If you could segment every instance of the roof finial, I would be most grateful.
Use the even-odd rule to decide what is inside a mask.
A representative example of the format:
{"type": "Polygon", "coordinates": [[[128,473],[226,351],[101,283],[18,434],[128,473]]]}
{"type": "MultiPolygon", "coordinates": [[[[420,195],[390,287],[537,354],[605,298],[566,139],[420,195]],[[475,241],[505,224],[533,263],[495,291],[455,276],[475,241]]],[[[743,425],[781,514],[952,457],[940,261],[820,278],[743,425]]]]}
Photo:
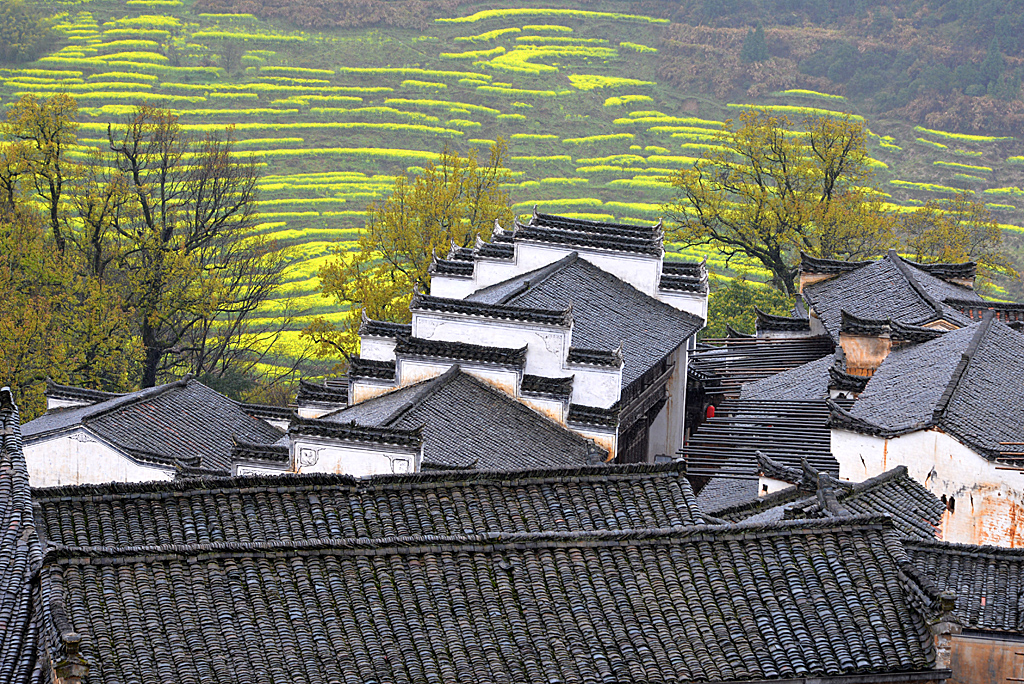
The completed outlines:
{"type": "Polygon", "coordinates": [[[533,207],[532,220],[534,221],[538,219],[538,205],[535,203],[533,207]]]}
{"type": "Polygon", "coordinates": [[[454,239],[450,238],[450,247],[447,259],[451,260],[457,253],[459,249],[459,247],[454,239]]]}
{"type": "Polygon", "coordinates": [[[492,231],[492,235],[498,235],[504,233],[503,229],[500,225],[499,220],[495,217],[494,226],[492,231]]]}
{"type": "Polygon", "coordinates": [[[484,242],[478,233],[475,237],[474,245],[474,249],[477,250],[481,249],[485,243],[484,242]]]}

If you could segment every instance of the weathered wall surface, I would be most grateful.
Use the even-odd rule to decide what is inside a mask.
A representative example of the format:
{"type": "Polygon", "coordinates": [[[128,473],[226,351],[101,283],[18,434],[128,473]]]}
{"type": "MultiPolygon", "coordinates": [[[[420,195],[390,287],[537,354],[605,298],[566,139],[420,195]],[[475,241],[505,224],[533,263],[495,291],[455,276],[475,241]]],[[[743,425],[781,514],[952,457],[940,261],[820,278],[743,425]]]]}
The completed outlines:
{"type": "Polygon", "coordinates": [[[875,437],[841,430],[832,430],[831,451],[840,463],[840,478],[858,482],[900,465],[907,466],[909,474],[938,496],[954,501],[942,522],[942,538],[950,542],[1017,547],[1024,545],[1024,475],[1014,470],[1000,470],[992,463],[951,436],[938,430],[922,430],[892,438],[875,437]]]}
{"type": "Polygon", "coordinates": [[[1014,684],[1024,679],[1024,637],[1014,639],[1006,638],[989,638],[978,636],[961,634],[954,638],[951,653],[951,666],[953,677],[947,680],[948,684],[1014,684]]]}
{"type": "Polygon", "coordinates": [[[360,477],[369,475],[413,472],[419,470],[419,452],[396,446],[392,447],[364,445],[303,436],[293,435],[291,441],[293,472],[304,473],[342,473],[360,477]]]}
{"type": "Polygon", "coordinates": [[[43,487],[80,484],[100,484],[114,481],[123,482],[140,482],[173,479],[175,469],[138,462],[124,455],[82,428],[72,432],[23,445],[29,473],[30,483],[33,487],[43,487]]]}

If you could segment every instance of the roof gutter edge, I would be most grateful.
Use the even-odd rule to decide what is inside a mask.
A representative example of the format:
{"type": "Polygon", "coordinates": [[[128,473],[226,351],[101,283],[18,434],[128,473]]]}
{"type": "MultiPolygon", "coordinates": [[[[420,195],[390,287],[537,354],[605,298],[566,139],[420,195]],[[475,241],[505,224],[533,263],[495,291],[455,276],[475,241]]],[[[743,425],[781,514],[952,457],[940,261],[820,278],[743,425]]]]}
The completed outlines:
{"type": "Polygon", "coordinates": [[[719,682],[715,684],[826,684],[830,683],[843,684],[896,684],[906,682],[924,682],[928,681],[941,682],[952,677],[952,671],[948,669],[933,669],[933,670],[871,674],[844,675],[832,676],[819,676],[784,679],[756,680],[731,680],[719,682]]]}

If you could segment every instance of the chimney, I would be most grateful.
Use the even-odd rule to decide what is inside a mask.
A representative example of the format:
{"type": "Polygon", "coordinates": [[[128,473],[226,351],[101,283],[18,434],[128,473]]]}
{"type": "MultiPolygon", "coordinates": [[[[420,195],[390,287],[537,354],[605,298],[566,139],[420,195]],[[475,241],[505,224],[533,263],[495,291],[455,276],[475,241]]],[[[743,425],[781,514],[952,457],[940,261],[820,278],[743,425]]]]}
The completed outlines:
{"type": "Polygon", "coordinates": [[[846,360],[846,374],[864,377],[871,377],[892,350],[889,321],[859,318],[841,310],[840,345],[846,360]]]}

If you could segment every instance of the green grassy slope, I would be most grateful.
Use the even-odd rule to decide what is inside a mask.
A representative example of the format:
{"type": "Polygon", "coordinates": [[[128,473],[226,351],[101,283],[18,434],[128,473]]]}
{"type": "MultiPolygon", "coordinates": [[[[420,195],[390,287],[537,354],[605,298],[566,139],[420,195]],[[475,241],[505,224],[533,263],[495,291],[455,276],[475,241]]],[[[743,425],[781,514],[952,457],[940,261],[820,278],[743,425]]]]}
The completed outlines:
{"type": "MultiPolygon", "coordinates": [[[[288,291],[309,314],[338,315],[317,293],[316,269],[337,250],[353,247],[368,201],[385,195],[395,175],[424,166],[447,142],[460,150],[485,147],[500,134],[511,143],[512,195],[519,213],[528,213],[536,202],[542,211],[598,219],[655,222],[671,194],[662,177],[689,163],[714,142],[714,132],[744,104],[772,105],[798,119],[810,108],[843,110],[845,100],[803,92],[776,93],[758,102],[715,103],[659,83],[655,74],[663,21],[620,13],[539,8],[472,12],[435,21],[428,36],[402,30],[302,33],[245,15],[201,15],[175,0],[112,2],[97,0],[60,18],[57,27],[67,46],[31,65],[0,70],[0,96],[5,104],[26,93],[70,92],[81,104],[80,156],[103,143],[107,125],[141,102],[174,109],[186,129],[201,133],[234,124],[239,150],[252,153],[263,167],[260,231],[297,250],[298,259],[289,270],[288,291]]],[[[1012,232],[1024,223],[1024,198],[1020,144],[1014,139],[966,139],[890,121],[869,121],[872,153],[882,185],[894,205],[912,207],[961,187],[977,191],[1012,232]]],[[[722,259],[711,253],[710,267],[725,270],[722,259]]],[[[701,258],[705,250],[692,250],[684,256],[701,258]]]]}

